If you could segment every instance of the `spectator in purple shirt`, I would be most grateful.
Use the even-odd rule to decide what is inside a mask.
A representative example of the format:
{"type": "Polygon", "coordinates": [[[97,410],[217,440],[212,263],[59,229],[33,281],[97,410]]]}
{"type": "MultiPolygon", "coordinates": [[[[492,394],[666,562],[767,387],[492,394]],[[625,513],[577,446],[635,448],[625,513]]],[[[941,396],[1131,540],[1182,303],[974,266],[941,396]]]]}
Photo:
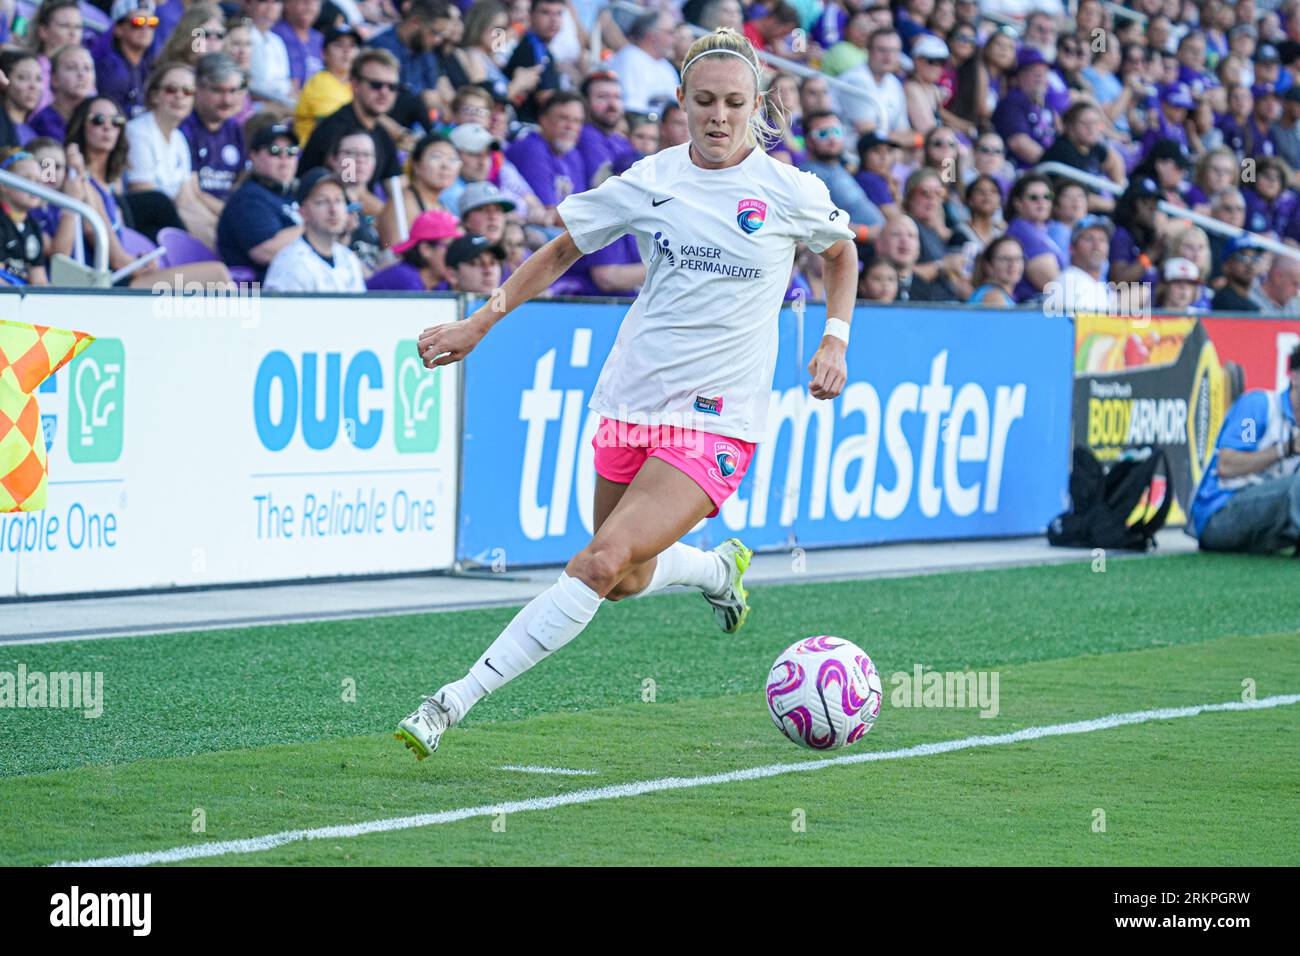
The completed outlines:
{"type": "Polygon", "coordinates": [[[560,91],[551,96],[541,107],[539,118],[540,132],[530,134],[512,143],[506,151],[507,158],[518,169],[549,213],[549,225],[563,225],[554,209],[570,194],[583,191],[589,178],[582,154],[576,149],[585,115],[584,101],[578,93],[560,91]]]}
{"type": "Polygon", "coordinates": [[[1256,83],[1251,90],[1254,101],[1253,112],[1250,121],[1246,124],[1243,156],[1258,159],[1277,155],[1277,146],[1272,126],[1281,116],[1281,106],[1274,83],[1256,83]]]}
{"type": "Polygon", "coordinates": [[[1189,149],[1189,142],[1185,126],[1189,111],[1195,107],[1195,102],[1189,89],[1181,84],[1174,84],[1165,88],[1160,95],[1160,109],[1152,117],[1152,122],[1142,140],[1142,157],[1148,156],[1157,142],[1169,140],[1176,142],[1185,150],[1189,149]]]}
{"type": "Polygon", "coordinates": [[[1288,186],[1292,179],[1291,171],[1283,160],[1275,156],[1259,159],[1255,173],[1255,183],[1244,186],[1242,191],[1246,202],[1246,229],[1252,232],[1281,236],[1286,233],[1295,213],[1299,197],[1288,186]]]}
{"type": "Polygon", "coordinates": [[[1006,210],[1007,227],[1006,234],[1018,240],[1024,251],[1025,273],[1015,290],[1016,303],[1030,301],[1044,291],[1047,284],[1054,281],[1069,264],[1069,256],[1049,235],[1047,225],[1051,215],[1053,195],[1049,180],[1041,174],[1031,173],[1020,178],[1012,189],[1006,210]]]}
{"type": "Polygon", "coordinates": [[[419,215],[413,222],[408,239],[392,246],[392,251],[401,258],[398,262],[374,273],[367,281],[367,288],[371,290],[402,291],[429,291],[445,282],[445,253],[450,242],[463,234],[454,215],[441,210],[429,210],[419,215]]]}
{"type": "Polygon", "coordinates": [[[620,80],[612,72],[600,71],[590,75],[583,83],[582,94],[586,100],[589,122],[583,126],[576,149],[582,155],[589,177],[584,188],[593,188],[610,175],[627,168],[635,151],[626,138],[617,131],[624,114],[624,107],[620,80]]]}
{"type": "Polygon", "coordinates": [[[144,94],[145,84],[153,62],[150,51],[159,21],[151,0],[114,0],[110,14],[114,23],[112,29],[104,33],[91,51],[96,65],[98,92],[114,100],[128,117],[133,117],[145,109],[144,94]]]}
{"type": "MultiPolygon", "coordinates": [[[[50,57],[61,47],[69,45],[79,46],[83,43],[84,21],[78,0],[47,0],[38,6],[27,27],[27,36],[41,66],[43,82],[42,96],[36,108],[38,112],[52,102],[52,93],[50,89],[51,73],[50,57]]],[[[13,14],[12,4],[6,8],[13,14]]]]}
{"type": "Polygon", "coordinates": [[[1015,87],[999,103],[992,117],[994,127],[1001,136],[1013,161],[1020,170],[1030,167],[1039,161],[1044,151],[1054,142],[1056,134],[1056,115],[1045,102],[1049,67],[1042,53],[1034,47],[1026,46],[1019,51],[1014,79],[1015,87]]]}
{"type": "Polygon", "coordinates": [[[30,122],[32,129],[39,135],[51,137],[62,143],[66,137],[66,124],[76,106],[84,99],[95,92],[95,67],[89,51],[78,45],[66,45],[55,51],[52,57],[51,85],[53,94],[53,101],[34,115],[30,122]]]}
{"type": "Polygon", "coordinates": [[[273,26],[271,30],[283,40],[289,57],[290,75],[296,89],[300,91],[307,80],[323,68],[323,34],[312,27],[321,15],[322,0],[284,0],[282,19],[273,26]]]}
{"type": "Polygon", "coordinates": [[[898,199],[891,185],[891,177],[896,155],[896,148],[893,142],[873,131],[862,135],[857,144],[860,166],[855,178],[869,200],[873,203],[888,217],[899,213],[898,199]]]}
{"type": "Polygon", "coordinates": [[[581,277],[587,285],[586,294],[601,296],[635,297],[645,279],[646,271],[633,235],[625,234],[614,242],[598,251],[581,257],[574,265],[572,274],[581,277]]]}
{"type": "Polygon", "coordinates": [[[246,88],[245,77],[236,63],[223,53],[204,55],[197,63],[195,103],[193,112],[181,123],[180,130],[189,144],[191,155],[191,167],[197,173],[200,190],[224,202],[232,190],[236,179],[245,167],[244,139],[242,129],[234,118],[242,106],[246,88]]]}

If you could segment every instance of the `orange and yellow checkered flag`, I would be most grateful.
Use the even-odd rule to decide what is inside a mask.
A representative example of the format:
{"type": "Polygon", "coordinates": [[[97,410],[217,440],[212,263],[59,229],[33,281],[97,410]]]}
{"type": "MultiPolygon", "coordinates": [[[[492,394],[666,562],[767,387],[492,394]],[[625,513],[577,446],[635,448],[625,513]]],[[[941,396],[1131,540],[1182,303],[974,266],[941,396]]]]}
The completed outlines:
{"type": "Polygon", "coordinates": [[[4,320],[0,320],[0,512],[33,511],[45,508],[47,493],[47,457],[36,392],[41,383],[91,344],[95,339],[90,334],[4,320]]]}

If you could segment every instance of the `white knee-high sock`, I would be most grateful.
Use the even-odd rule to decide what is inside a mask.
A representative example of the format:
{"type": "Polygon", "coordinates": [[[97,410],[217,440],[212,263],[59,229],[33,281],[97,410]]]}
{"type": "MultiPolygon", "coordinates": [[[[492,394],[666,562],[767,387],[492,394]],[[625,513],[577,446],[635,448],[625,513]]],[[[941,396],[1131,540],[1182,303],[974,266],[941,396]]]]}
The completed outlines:
{"type": "Polygon", "coordinates": [[[487,694],[500,688],[578,636],[594,616],[603,600],[583,582],[562,572],[556,583],[535,598],[519,612],[463,678],[440,689],[436,696],[448,693],[455,720],[460,721],[471,707],[487,694]]]}
{"type": "Polygon", "coordinates": [[[719,555],[711,551],[705,551],[677,541],[658,556],[655,569],[648,585],[637,596],[642,597],[673,585],[686,585],[698,588],[707,594],[714,595],[721,593],[728,583],[728,567],[719,555]]]}

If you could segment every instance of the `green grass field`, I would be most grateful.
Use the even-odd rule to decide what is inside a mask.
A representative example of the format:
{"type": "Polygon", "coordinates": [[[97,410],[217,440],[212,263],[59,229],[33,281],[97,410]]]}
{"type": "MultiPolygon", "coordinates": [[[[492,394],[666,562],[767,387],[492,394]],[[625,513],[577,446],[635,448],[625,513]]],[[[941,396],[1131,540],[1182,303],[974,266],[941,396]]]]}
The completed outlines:
{"type": "Polygon", "coordinates": [[[496,814],[498,804],[669,778],[686,778],[825,759],[786,742],[767,716],[761,689],[773,658],[794,639],[820,633],[842,634],[871,653],[885,683],[885,702],[875,728],[860,744],[831,756],[864,754],[1158,708],[1190,706],[1300,693],[1300,637],[1295,563],[1289,560],[1193,555],[1110,562],[1102,574],[1087,563],[858,582],[754,587],[750,622],[734,639],[721,636],[698,595],[673,594],[606,606],[579,640],[476,708],[432,758],[420,763],[389,734],[421,694],[462,673],[514,612],[505,609],[15,647],[0,645],[0,671],[101,671],[105,688],[103,717],[88,720],[76,711],[0,708],[0,863],[31,865],[209,845],[277,833],[476,808],[462,819],[357,836],[330,836],[184,862],[234,865],[557,864],[922,864],[1295,865],[1300,862],[1300,705],[1212,713],[928,756],[913,756],[496,814]],[[941,670],[993,670],[1000,676],[999,714],[983,720],[975,709],[891,707],[891,674],[921,665],[941,670]],[[536,775],[501,769],[519,764],[595,771],[582,776],[536,775]]]}

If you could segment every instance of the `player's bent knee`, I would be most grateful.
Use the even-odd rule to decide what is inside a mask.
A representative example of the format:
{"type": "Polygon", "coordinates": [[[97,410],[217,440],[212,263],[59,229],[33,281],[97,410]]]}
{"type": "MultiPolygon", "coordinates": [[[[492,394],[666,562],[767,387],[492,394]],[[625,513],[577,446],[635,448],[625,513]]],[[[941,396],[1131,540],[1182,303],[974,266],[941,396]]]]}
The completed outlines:
{"type": "Polygon", "coordinates": [[[612,598],[612,593],[629,571],[631,563],[631,553],[629,548],[613,545],[599,545],[592,544],[573,559],[568,570],[569,574],[582,580],[598,594],[612,598]]]}
{"type": "Polygon", "coordinates": [[[648,568],[646,564],[642,564],[631,571],[618,581],[606,596],[607,600],[615,601],[634,596],[642,592],[648,586],[653,570],[648,568]]]}

